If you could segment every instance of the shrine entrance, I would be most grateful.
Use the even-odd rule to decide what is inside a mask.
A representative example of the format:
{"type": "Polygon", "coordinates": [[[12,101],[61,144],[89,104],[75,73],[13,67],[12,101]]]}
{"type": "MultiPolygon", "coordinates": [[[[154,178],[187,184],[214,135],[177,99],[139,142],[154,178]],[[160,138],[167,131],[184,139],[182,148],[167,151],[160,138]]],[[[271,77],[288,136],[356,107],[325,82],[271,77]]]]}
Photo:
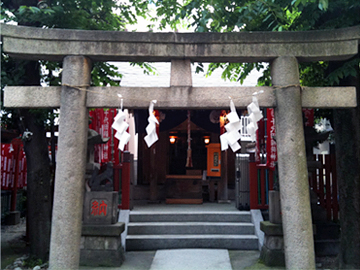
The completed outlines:
{"type": "MultiPolygon", "coordinates": [[[[213,110],[159,110],[158,112],[161,116],[158,134],[159,139],[150,149],[146,144],[144,140],[145,134],[141,131],[138,136],[138,145],[137,180],[134,189],[140,192],[134,192],[134,202],[148,200],[152,202],[162,202],[171,203],[169,199],[177,193],[177,203],[199,203],[213,201],[217,201],[216,191],[212,189],[213,195],[209,198],[209,178],[207,174],[208,152],[208,147],[216,145],[220,155],[220,126],[219,121],[212,123],[209,117],[213,110]],[[185,184],[192,180],[199,185],[185,184]],[[180,189],[189,189],[181,195],[180,189]],[[156,182],[156,192],[154,189],[153,182],[156,182]],[[187,118],[189,112],[190,114],[190,123],[187,118]],[[172,190],[171,185],[174,185],[175,190],[172,190]],[[187,143],[190,137],[190,145],[187,143]],[[173,193],[169,198],[170,193],[173,193]]],[[[221,180],[221,173],[219,167],[219,174],[215,180],[221,180]]],[[[137,130],[145,130],[145,128],[137,128],[137,130]]],[[[140,117],[139,113],[135,112],[136,116],[140,117]]],[[[142,117],[145,121],[148,116],[142,117]]],[[[234,184],[234,178],[231,184],[234,184]]]]}
{"type": "Polygon", "coordinates": [[[301,87],[299,81],[298,61],[333,61],[346,60],[357,54],[360,37],[360,27],[308,32],[265,32],[213,33],[153,33],[113,32],[46,29],[7,25],[2,25],[2,39],[4,51],[11,57],[34,60],[63,61],[62,87],[22,87],[14,86],[5,88],[4,103],[6,107],[23,108],[33,108],[60,107],[61,112],[55,186],[50,254],[50,269],[77,269],[79,264],[79,253],[86,159],[88,119],[88,108],[119,107],[119,100],[116,94],[121,94],[124,101],[124,108],[139,109],[147,109],[151,100],[158,100],[155,109],[193,110],[229,108],[229,95],[233,98],[235,108],[245,108],[251,101],[252,93],[262,90],[263,94],[259,96],[259,107],[274,107],[277,136],[279,176],[281,191],[281,207],[285,247],[286,267],[290,269],[315,269],[313,237],[302,115],[301,108],[334,108],[357,107],[355,87],[301,87]],[[91,61],[105,61],[172,62],[172,68],[176,71],[171,78],[170,87],[90,87],[91,61]],[[211,87],[192,87],[187,65],[192,62],[270,62],[273,87],[224,87],[220,89],[211,87]]]}

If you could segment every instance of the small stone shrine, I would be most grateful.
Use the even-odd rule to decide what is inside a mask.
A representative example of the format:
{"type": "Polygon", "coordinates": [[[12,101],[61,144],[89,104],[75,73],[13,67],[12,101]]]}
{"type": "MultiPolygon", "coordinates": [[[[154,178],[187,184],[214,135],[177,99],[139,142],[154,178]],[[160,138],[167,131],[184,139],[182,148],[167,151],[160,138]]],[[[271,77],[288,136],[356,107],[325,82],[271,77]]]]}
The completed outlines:
{"type": "Polygon", "coordinates": [[[105,266],[109,267],[120,266],[123,261],[123,249],[121,245],[121,235],[125,227],[124,223],[117,222],[118,216],[117,206],[118,204],[118,193],[113,190],[113,165],[108,163],[105,170],[99,174],[100,164],[94,163],[94,144],[106,143],[109,139],[103,139],[98,133],[93,130],[88,130],[88,147],[86,172],[85,176],[86,180],[86,191],[84,197],[83,222],[80,249],[80,265],[96,267],[97,266],[105,266]]]}

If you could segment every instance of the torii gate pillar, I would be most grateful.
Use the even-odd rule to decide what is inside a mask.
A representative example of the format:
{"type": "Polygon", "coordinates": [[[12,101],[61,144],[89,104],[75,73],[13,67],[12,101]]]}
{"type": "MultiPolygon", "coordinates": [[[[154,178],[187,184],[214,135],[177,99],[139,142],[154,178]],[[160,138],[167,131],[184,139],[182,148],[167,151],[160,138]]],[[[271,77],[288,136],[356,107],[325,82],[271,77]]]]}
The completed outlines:
{"type": "Polygon", "coordinates": [[[302,113],[298,63],[296,57],[279,57],[272,62],[271,67],[272,82],[276,90],[275,91],[277,106],[275,110],[276,136],[278,151],[279,181],[280,185],[281,206],[284,237],[286,269],[315,269],[315,263],[313,237],[309,190],[304,137],[302,113]]]}
{"type": "Polygon", "coordinates": [[[88,86],[90,82],[91,68],[91,63],[88,58],[81,56],[68,56],[64,58],[63,64],[62,85],[60,107],[61,110],[59,132],[57,160],[57,165],[55,177],[55,185],[51,236],[50,255],[49,264],[51,269],[78,269],[79,265],[79,249],[81,236],[82,222],[82,216],[86,162],[88,123],[88,110],[86,106],[86,92],[69,86],[73,86],[78,88],[88,86]]]}

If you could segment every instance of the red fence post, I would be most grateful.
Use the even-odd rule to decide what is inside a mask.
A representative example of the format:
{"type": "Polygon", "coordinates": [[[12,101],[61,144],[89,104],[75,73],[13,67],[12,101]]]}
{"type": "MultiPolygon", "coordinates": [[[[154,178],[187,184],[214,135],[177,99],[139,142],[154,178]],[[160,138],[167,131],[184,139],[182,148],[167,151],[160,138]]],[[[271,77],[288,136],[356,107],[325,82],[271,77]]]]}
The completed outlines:
{"type": "Polygon", "coordinates": [[[266,168],[267,167],[258,165],[257,167],[260,172],[260,185],[261,191],[260,189],[261,195],[261,203],[260,208],[262,209],[267,208],[266,205],[266,186],[266,176],[265,178],[266,172],[266,168]]]}
{"type": "Polygon", "coordinates": [[[327,219],[330,221],[332,218],[332,191],[330,175],[331,169],[330,155],[325,155],[325,167],[326,185],[326,201],[327,219]]]}
{"type": "Polygon", "coordinates": [[[334,154],[332,154],[330,155],[331,159],[331,169],[332,175],[331,173],[332,179],[333,198],[333,221],[338,221],[338,213],[339,209],[338,198],[338,191],[337,193],[338,188],[337,183],[336,164],[336,158],[334,154]]]}
{"type": "Polygon", "coordinates": [[[113,181],[114,191],[115,191],[119,192],[120,190],[119,177],[120,179],[120,171],[123,167],[123,165],[121,164],[114,164],[113,167],[113,179],[114,183],[113,181]]]}
{"type": "Polygon", "coordinates": [[[130,152],[126,151],[124,151],[123,154],[123,159],[122,164],[123,162],[122,177],[122,198],[121,209],[130,209],[130,152]]]}
{"type": "Polygon", "coordinates": [[[249,165],[249,172],[250,178],[249,176],[250,183],[249,187],[250,191],[250,209],[258,209],[258,189],[257,185],[258,183],[257,168],[256,163],[253,157],[250,154],[249,165]]]}
{"type": "Polygon", "coordinates": [[[324,176],[323,171],[324,167],[323,162],[323,155],[318,155],[318,158],[321,163],[321,167],[319,169],[319,192],[318,196],[319,196],[320,205],[325,208],[324,191],[324,176]]]}
{"type": "Polygon", "coordinates": [[[19,174],[19,164],[20,160],[19,159],[22,142],[20,139],[13,139],[12,142],[11,142],[14,148],[14,156],[15,168],[13,178],[13,184],[11,200],[11,206],[10,210],[11,212],[16,211],[17,195],[18,184],[19,174]]]}

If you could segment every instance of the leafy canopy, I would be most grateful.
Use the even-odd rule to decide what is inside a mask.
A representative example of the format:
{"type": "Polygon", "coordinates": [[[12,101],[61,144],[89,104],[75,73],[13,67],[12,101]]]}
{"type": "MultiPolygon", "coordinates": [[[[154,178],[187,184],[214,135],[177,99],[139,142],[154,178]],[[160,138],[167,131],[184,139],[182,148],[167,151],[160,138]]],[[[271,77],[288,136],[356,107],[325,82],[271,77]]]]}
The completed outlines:
{"type": "MultiPolygon", "coordinates": [[[[360,24],[360,1],[356,0],[282,0],[241,0],[237,1],[221,0],[185,0],[181,2],[170,0],[154,0],[161,28],[168,26],[175,30],[180,21],[187,21],[189,25],[198,32],[224,32],[247,31],[300,31],[342,28],[360,24]]],[[[346,64],[339,70],[334,71],[330,74],[326,74],[328,63],[322,63],[300,64],[301,80],[304,85],[330,85],[337,84],[342,77],[355,74],[359,63],[359,59],[353,59],[351,63],[346,64]]],[[[259,85],[271,85],[269,67],[259,63],[212,63],[206,73],[211,74],[215,69],[220,67],[224,69],[222,78],[242,83],[251,70],[265,68],[264,74],[259,80],[259,85]]],[[[197,66],[197,71],[201,71],[203,66],[197,66]]]]}
{"type": "MultiPolygon", "coordinates": [[[[138,16],[146,17],[148,10],[148,2],[145,0],[130,0],[126,3],[113,0],[99,0],[95,1],[89,0],[48,0],[46,8],[40,8],[37,6],[38,0],[32,0],[28,1],[22,0],[14,1],[6,0],[1,3],[0,15],[3,22],[15,22],[21,25],[48,28],[80,29],[91,30],[125,31],[127,25],[136,24],[138,16]]],[[[20,85],[24,84],[25,67],[28,61],[15,61],[3,52],[1,44],[1,90],[7,85],[20,85]]],[[[122,77],[116,66],[109,63],[101,62],[93,63],[91,84],[97,86],[118,85],[122,77]]],[[[40,79],[39,83],[54,86],[61,84],[61,77],[62,63],[58,62],[40,61],[39,70],[40,79]]],[[[14,110],[6,110],[2,111],[3,116],[2,127],[15,128],[14,124],[11,119],[15,112],[14,110]]],[[[139,65],[143,67],[145,72],[154,72],[152,65],[141,63],[139,65]]],[[[48,115],[47,110],[40,119],[47,123],[48,115]]]]}

